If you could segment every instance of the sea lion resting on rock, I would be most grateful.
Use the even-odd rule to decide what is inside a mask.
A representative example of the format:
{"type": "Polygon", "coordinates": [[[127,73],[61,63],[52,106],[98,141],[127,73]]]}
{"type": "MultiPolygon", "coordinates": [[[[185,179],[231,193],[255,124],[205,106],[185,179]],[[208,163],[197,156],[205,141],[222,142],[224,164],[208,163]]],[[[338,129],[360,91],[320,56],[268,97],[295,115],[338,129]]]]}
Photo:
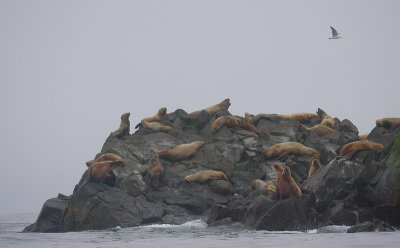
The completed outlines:
{"type": "Polygon", "coordinates": [[[162,164],[161,164],[159,160],[159,156],[157,154],[153,156],[150,162],[150,166],[148,170],[149,176],[149,184],[155,188],[158,188],[159,186],[159,182],[164,172],[164,168],[162,164]]]}
{"type": "Polygon", "coordinates": [[[259,132],[255,126],[248,122],[238,117],[234,116],[224,116],[217,118],[211,125],[211,131],[215,133],[216,132],[223,126],[226,126],[232,128],[241,128],[257,133],[255,134],[259,134],[259,132]]]}
{"type": "Polygon", "coordinates": [[[295,120],[301,122],[307,122],[312,118],[317,118],[318,116],[317,114],[309,113],[292,113],[294,114],[284,115],[278,115],[278,117],[289,118],[293,120],[295,120]]]}
{"type": "Polygon", "coordinates": [[[111,170],[118,166],[124,166],[125,162],[122,160],[117,160],[115,161],[109,161],[93,162],[88,169],[87,177],[86,181],[99,182],[103,182],[106,178],[110,177],[110,174],[109,174],[111,170]]]}
{"type": "Polygon", "coordinates": [[[142,126],[144,121],[146,122],[150,122],[159,121],[165,117],[167,110],[167,108],[165,107],[163,107],[158,110],[158,111],[154,116],[143,118],[140,123],[135,126],[135,130],[136,129],[142,126]]]}
{"type": "Polygon", "coordinates": [[[156,122],[152,122],[142,121],[143,126],[148,128],[156,132],[160,132],[158,131],[164,132],[168,132],[174,129],[170,126],[164,125],[160,123],[156,122]]]}
{"type": "Polygon", "coordinates": [[[267,196],[272,197],[273,197],[273,196],[277,191],[277,179],[273,179],[273,180],[268,181],[267,180],[266,185],[264,189],[266,192],[267,196]]]}
{"type": "Polygon", "coordinates": [[[279,117],[277,114],[266,114],[264,113],[258,114],[255,116],[247,112],[245,112],[245,120],[254,125],[256,125],[260,119],[269,119],[279,117]]]}
{"type": "Polygon", "coordinates": [[[359,135],[359,139],[362,140],[366,140],[366,138],[367,138],[369,134],[362,134],[364,135],[359,135]]]}
{"type": "Polygon", "coordinates": [[[384,128],[394,129],[400,126],[400,118],[384,118],[376,120],[376,125],[379,126],[386,127],[384,128]]]}
{"type": "Polygon", "coordinates": [[[115,131],[112,133],[118,136],[123,136],[121,135],[129,134],[130,130],[130,120],[129,122],[130,113],[128,112],[121,115],[121,120],[120,127],[115,131]]]}
{"type": "Polygon", "coordinates": [[[310,178],[318,169],[322,168],[322,165],[321,165],[319,156],[316,154],[314,154],[311,160],[309,168],[308,177],[306,178],[310,178]]]}
{"type": "Polygon", "coordinates": [[[272,146],[263,150],[262,153],[263,156],[268,159],[269,158],[287,155],[287,154],[306,155],[310,155],[319,154],[315,149],[307,147],[297,142],[282,142],[284,143],[279,143],[272,146]]]}
{"type": "Polygon", "coordinates": [[[353,155],[359,151],[366,150],[371,150],[375,151],[380,152],[384,149],[384,146],[381,144],[377,143],[367,140],[363,140],[361,141],[357,141],[351,142],[347,144],[342,147],[340,152],[340,156],[346,156],[347,158],[351,158],[353,155]]]}
{"type": "Polygon", "coordinates": [[[89,168],[91,164],[95,162],[106,161],[115,161],[122,160],[124,164],[125,167],[126,165],[126,164],[124,160],[119,156],[111,153],[105,153],[107,154],[103,154],[96,159],[94,160],[90,160],[86,162],[86,164],[89,168]]]}
{"type": "Polygon", "coordinates": [[[203,141],[196,141],[191,143],[178,145],[171,149],[159,152],[158,154],[160,158],[175,161],[181,160],[185,158],[189,157],[195,154],[200,147],[206,143],[203,141]]]}
{"type": "Polygon", "coordinates": [[[200,183],[204,183],[210,180],[220,179],[227,180],[228,180],[227,176],[222,172],[221,171],[205,170],[204,170],[191,175],[186,176],[185,179],[188,183],[196,182],[200,183]]]}
{"type": "Polygon", "coordinates": [[[253,191],[260,190],[264,190],[267,184],[265,181],[258,179],[254,179],[253,181],[252,179],[251,190],[253,191]]]}
{"type": "Polygon", "coordinates": [[[330,127],[336,126],[334,125],[336,124],[335,120],[324,111],[322,109],[318,108],[317,113],[318,115],[322,120],[320,124],[330,127]]]}
{"type": "Polygon", "coordinates": [[[322,124],[318,124],[310,128],[307,127],[301,124],[300,123],[300,128],[302,128],[309,132],[310,133],[315,134],[319,136],[322,136],[335,132],[335,130],[327,126],[322,124]]]}
{"type": "Polygon", "coordinates": [[[228,110],[229,106],[231,105],[229,97],[221,102],[208,108],[196,111],[195,111],[189,114],[193,117],[199,115],[203,110],[207,112],[208,114],[213,115],[219,110],[224,109],[224,110],[228,110]]]}
{"type": "Polygon", "coordinates": [[[291,172],[290,168],[286,166],[278,179],[278,190],[280,195],[280,199],[282,199],[288,197],[293,196],[299,199],[302,197],[302,193],[300,188],[293,178],[291,176],[291,172]]]}

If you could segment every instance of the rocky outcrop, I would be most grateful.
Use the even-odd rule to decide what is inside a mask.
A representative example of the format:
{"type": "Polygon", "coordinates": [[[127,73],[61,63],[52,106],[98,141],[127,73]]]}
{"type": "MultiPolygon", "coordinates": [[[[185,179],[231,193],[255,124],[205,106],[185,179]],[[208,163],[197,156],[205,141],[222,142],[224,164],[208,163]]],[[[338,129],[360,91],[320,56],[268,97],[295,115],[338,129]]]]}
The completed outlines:
{"type": "MultiPolygon", "coordinates": [[[[36,222],[24,231],[47,232],[61,232],[111,228],[116,226],[130,227],[153,223],[179,224],[199,218],[206,220],[210,225],[214,223],[239,222],[250,228],[265,230],[304,230],[329,225],[357,225],[366,221],[374,222],[380,219],[394,226],[400,226],[399,194],[400,184],[400,137],[395,130],[390,130],[379,127],[375,128],[367,139],[384,144],[385,150],[379,154],[368,151],[359,152],[353,159],[338,158],[338,152],[344,144],[358,140],[358,129],[348,120],[336,121],[335,132],[321,137],[299,128],[299,122],[286,118],[275,116],[265,116],[256,120],[254,124],[260,132],[259,135],[246,130],[223,127],[216,133],[211,133],[210,124],[220,116],[231,115],[227,110],[221,110],[212,116],[204,111],[194,117],[179,109],[169,114],[160,123],[174,127],[171,132],[155,132],[146,128],[141,128],[131,135],[118,136],[110,134],[97,157],[105,153],[112,153],[121,156],[126,162],[128,166],[113,169],[111,176],[104,182],[86,182],[84,168],[82,168],[83,177],[75,187],[72,195],[67,197],[63,196],[46,201],[36,222]],[[262,191],[251,192],[250,187],[253,179],[273,180],[277,177],[273,163],[290,167],[295,181],[311,190],[302,190],[302,199],[269,197],[262,191]],[[160,159],[164,169],[158,188],[154,188],[149,185],[148,171],[150,160],[154,154],[180,144],[189,143],[195,141],[205,141],[204,145],[192,157],[176,162],[160,159]],[[311,178],[306,179],[311,156],[287,155],[267,160],[261,156],[261,151],[273,144],[295,140],[320,152],[321,162],[325,166],[316,172],[311,178]],[[229,180],[212,180],[202,184],[185,182],[184,177],[203,170],[215,170],[224,172],[229,180]]],[[[320,122],[320,118],[314,118],[304,125],[311,126],[320,122]]]]}

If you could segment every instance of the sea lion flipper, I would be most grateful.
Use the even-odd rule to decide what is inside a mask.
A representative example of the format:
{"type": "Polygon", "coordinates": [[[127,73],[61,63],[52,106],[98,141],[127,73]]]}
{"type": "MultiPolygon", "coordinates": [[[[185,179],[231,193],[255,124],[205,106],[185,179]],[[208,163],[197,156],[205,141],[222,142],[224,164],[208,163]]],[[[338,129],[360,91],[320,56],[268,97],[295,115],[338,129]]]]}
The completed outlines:
{"type": "Polygon", "coordinates": [[[141,122],[139,123],[135,126],[135,129],[142,128],[143,126],[143,124],[141,122]]]}

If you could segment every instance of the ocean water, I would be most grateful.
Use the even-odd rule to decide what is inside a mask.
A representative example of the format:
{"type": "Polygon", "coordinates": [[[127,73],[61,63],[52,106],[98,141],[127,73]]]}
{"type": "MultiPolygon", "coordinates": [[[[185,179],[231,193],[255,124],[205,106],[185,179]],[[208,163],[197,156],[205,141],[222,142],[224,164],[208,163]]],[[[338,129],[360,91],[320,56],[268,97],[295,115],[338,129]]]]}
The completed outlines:
{"type": "Polygon", "coordinates": [[[400,231],[394,232],[356,233],[352,234],[342,233],[349,227],[335,226],[329,229],[335,233],[319,233],[315,230],[304,232],[273,232],[249,230],[238,224],[231,224],[226,226],[208,227],[206,223],[200,220],[196,220],[179,225],[150,225],[132,228],[121,228],[117,227],[109,230],[60,233],[21,233],[22,229],[35,221],[38,213],[27,213],[29,214],[0,215],[0,247],[38,247],[42,248],[53,247],[63,248],[68,247],[114,247],[119,248],[130,247],[152,247],[156,248],[175,247],[227,247],[231,248],[256,247],[308,247],[321,247],[325,248],[334,247],[375,247],[399,247],[400,231]]]}

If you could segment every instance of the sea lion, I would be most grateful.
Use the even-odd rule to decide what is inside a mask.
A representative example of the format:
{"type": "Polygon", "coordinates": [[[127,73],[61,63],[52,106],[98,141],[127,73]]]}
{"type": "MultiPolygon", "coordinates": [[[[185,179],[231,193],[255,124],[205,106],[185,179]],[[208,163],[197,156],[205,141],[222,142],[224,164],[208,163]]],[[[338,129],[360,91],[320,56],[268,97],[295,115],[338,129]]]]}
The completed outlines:
{"type": "Polygon", "coordinates": [[[219,110],[224,109],[224,110],[228,110],[229,106],[231,105],[230,100],[231,99],[227,98],[219,103],[208,108],[196,111],[195,111],[189,114],[193,117],[199,115],[203,110],[207,112],[208,114],[213,115],[219,110]]]}
{"type": "Polygon", "coordinates": [[[311,160],[309,168],[308,177],[306,178],[310,178],[318,169],[322,168],[322,165],[321,165],[319,156],[316,154],[314,154],[311,160]]]}
{"type": "Polygon", "coordinates": [[[163,107],[158,110],[158,111],[154,116],[143,118],[140,123],[135,126],[135,130],[143,125],[142,123],[143,121],[148,122],[150,122],[159,121],[165,117],[167,110],[167,108],[165,107],[163,107]]]}
{"type": "Polygon", "coordinates": [[[319,108],[318,107],[317,113],[318,115],[322,120],[320,124],[330,127],[332,127],[336,125],[336,123],[334,119],[330,116],[323,110],[319,108]]]}
{"type": "Polygon", "coordinates": [[[366,138],[367,138],[369,134],[362,134],[364,135],[359,135],[359,139],[362,140],[366,140],[366,138]]]}
{"type": "Polygon", "coordinates": [[[156,122],[152,122],[142,121],[143,126],[148,128],[156,132],[160,132],[158,131],[164,132],[168,132],[174,129],[170,126],[164,125],[160,123],[156,122]]]}
{"type": "Polygon", "coordinates": [[[106,178],[110,177],[110,174],[109,174],[111,170],[118,166],[123,166],[125,161],[121,160],[117,160],[115,161],[109,161],[93,162],[88,169],[87,178],[86,182],[87,181],[98,182],[103,182],[106,178]]]}
{"type": "Polygon", "coordinates": [[[272,146],[263,150],[262,153],[263,156],[268,159],[269,158],[287,155],[287,154],[304,155],[309,155],[320,154],[315,149],[304,146],[304,145],[297,142],[282,142],[284,143],[279,143],[272,146]]]}
{"type": "Polygon", "coordinates": [[[241,128],[257,133],[255,134],[259,134],[259,132],[255,126],[248,122],[238,117],[234,116],[224,116],[217,118],[211,125],[211,131],[215,133],[216,132],[223,126],[226,126],[232,128],[241,128]]]}
{"type": "Polygon", "coordinates": [[[317,114],[309,113],[292,113],[294,114],[282,115],[278,115],[278,117],[288,118],[294,120],[301,122],[307,122],[311,119],[313,118],[317,118],[318,116],[317,114]]]}
{"type": "Polygon", "coordinates": [[[381,126],[385,128],[394,129],[400,126],[400,118],[384,118],[376,120],[376,124],[378,127],[381,126]]]}
{"type": "Polygon", "coordinates": [[[227,176],[221,171],[205,170],[204,170],[191,175],[186,176],[185,179],[188,183],[196,182],[200,183],[204,183],[210,180],[219,179],[228,180],[227,176]]]}
{"type": "Polygon", "coordinates": [[[290,168],[286,166],[283,171],[281,175],[278,179],[278,190],[280,194],[280,199],[282,199],[288,197],[293,196],[299,199],[302,197],[301,189],[292,177],[290,168]]]}
{"type": "Polygon", "coordinates": [[[268,181],[267,180],[266,185],[264,189],[266,191],[266,195],[270,197],[273,197],[274,195],[277,191],[277,179],[273,179],[273,180],[268,181]]]}
{"type": "Polygon", "coordinates": [[[149,176],[149,183],[152,187],[157,188],[159,187],[159,183],[162,175],[163,175],[164,171],[164,167],[163,166],[160,162],[159,160],[159,156],[157,154],[153,156],[150,162],[150,166],[148,170],[149,176]]]}
{"type": "Polygon", "coordinates": [[[123,162],[123,166],[126,166],[126,162],[119,156],[111,153],[105,153],[107,154],[103,154],[96,159],[94,160],[90,160],[86,162],[86,164],[89,168],[93,162],[108,161],[115,161],[122,160],[123,162]]]}
{"type": "Polygon", "coordinates": [[[274,118],[280,118],[279,115],[275,114],[268,114],[262,113],[255,115],[253,115],[247,112],[245,112],[245,120],[254,125],[256,125],[260,120],[261,119],[265,119],[270,120],[274,118]]]}
{"type": "Polygon", "coordinates": [[[129,122],[130,113],[128,112],[121,115],[121,120],[120,127],[115,131],[112,133],[115,134],[117,136],[122,136],[128,134],[129,136],[130,128],[130,120],[129,122]]]}
{"type": "Polygon", "coordinates": [[[254,179],[252,180],[251,189],[252,191],[261,190],[265,190],[265,188],[267,185],[268,184],[264,181],[259,179],[254,179]]]}
{"type": "Polygon", "coordinates": [[[313,127],[309,128],[301,124],[300,123],[300,128],[304,129],[310,133],[315,134],[319,136],[322,136],[335,132],[335,130],[325,125],[321,124],[314,125],[313,127]]]}
{"type": "Polygon", "coordinates": [[[254,116],[254,115],[247,112],[245,112],[245,120],[250,122],[251,120],[254,116]]]}
{"type": "Polygon", "coordinates": [[[181,160],[185,158],[189,157],[195,154],[200,147],[206,143],[203,141],[196,141],[191,143],[178,145],[171,149],[159,152],[158,154],[160,158],[175,161],[181,160]]]}
{"type": "Polygon", "coordinates": [[[359,151],[366,150],[370,150],[380,152],[384,149],[384,146],[381,144],[377,143],[367,140],[363,140],[361,141],[357,141],[351,142],[347,144],[342,147],[340,152],[340,156],[346,156],[347,158],[351,158],[353,155],[359,151]]]}

